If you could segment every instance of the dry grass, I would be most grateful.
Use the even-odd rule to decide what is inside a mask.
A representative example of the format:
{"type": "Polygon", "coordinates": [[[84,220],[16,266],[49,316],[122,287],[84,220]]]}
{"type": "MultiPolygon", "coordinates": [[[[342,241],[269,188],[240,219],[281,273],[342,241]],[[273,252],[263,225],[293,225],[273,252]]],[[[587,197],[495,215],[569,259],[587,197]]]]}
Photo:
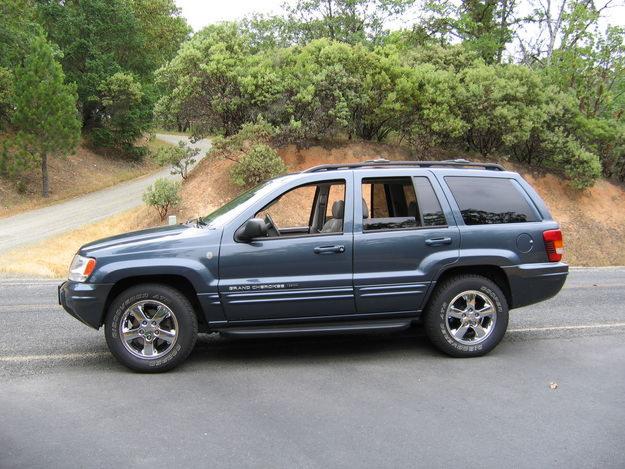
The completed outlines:
{"type": "Polygon", "coordinates": [[[146,207],[141,207],[114,216],[99,222],[87,225],[55,237],[49,238],[36,244],[22,247],[0,256],[0,272],[5,273],[32,276],[55,277],[63,277],[67,275],[67,269],[73,256],[82,245],[94,240],[159,224],[160,222],[154,211],[150,210],[146,207]]]}
{"type": "MultiPolygon", "coordinates": [[[[48,205],[70,198],[98,190],[153,172],[159,168],[149,157],[140,162],[134,162],[118,158],[99,155],[81,145],[74,155],[63,158],[50,158],[49,163],[50,191],[50,197],[44,198],[40,195],[41,187],[41,172],[35,171],[23,180],[26,190],[22,193],[18,192],[15,182],[0,178],[0,217],[6,217],[14,214],[48,205]]],[[[161,142],[156,144],[169,145],[161,142]]]]}

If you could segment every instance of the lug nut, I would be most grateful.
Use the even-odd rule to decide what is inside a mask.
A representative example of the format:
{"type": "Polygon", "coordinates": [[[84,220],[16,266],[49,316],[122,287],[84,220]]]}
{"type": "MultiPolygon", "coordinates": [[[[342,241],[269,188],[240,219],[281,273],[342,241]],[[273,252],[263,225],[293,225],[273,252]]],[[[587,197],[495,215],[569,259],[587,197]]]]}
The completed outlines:
{"type": "Polygon", "coordinates": [[[156,335],[159,335],[159,331],[157,330],[158,331],[154,331],[155,336],[156,335]]]}
{"type": "Polygon", "coordinates": [[[156,322],[154,321],[153,320],[151,324],[153,325],[151,326],[156,326],[156,322]]]}
{"type": "Polygon", "coordinates": [[[142,335],[144,332],[143,328],[142,330],[141,328],[139,331],[139,335],[140,333],[142,335]]]}
{"type": "Polygon", "coordinates": [[[143,321],[142,323],[144,326],[147,325],[147,321],[143,321]]]}

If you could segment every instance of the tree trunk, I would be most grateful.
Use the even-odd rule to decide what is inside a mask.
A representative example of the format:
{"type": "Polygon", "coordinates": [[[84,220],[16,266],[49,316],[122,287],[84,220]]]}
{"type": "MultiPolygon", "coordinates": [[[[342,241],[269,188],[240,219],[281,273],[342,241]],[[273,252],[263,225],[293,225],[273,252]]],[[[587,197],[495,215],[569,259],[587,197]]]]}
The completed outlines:
{"type": "Polygon", "coordinates": [[[47,198],[49,195],[49,180],[48,171],[47,158],[47,154],[43,153],[41,157],[42,184],[42,195],[47,198]]]}

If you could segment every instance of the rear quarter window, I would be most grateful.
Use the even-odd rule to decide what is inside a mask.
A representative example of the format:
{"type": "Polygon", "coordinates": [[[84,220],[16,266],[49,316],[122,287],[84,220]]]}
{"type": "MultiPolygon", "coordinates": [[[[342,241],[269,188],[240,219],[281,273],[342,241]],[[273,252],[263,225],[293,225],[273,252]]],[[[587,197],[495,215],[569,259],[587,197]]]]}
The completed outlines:
{"type": "Polygon", "coordinates": [[[445,180],[453,195],[458,205],[465,224],[473,225],[534,222],[540,220],[537,212],[529,203],[521,186],[514,179],[504,178],[457,176],[446,176],[445,180]]]}

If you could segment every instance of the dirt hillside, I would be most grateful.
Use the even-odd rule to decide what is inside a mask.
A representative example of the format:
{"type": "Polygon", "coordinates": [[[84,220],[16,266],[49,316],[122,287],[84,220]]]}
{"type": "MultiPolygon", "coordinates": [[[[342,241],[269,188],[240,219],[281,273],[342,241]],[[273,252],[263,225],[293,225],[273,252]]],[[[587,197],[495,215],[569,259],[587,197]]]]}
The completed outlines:
{"type": "Polygon", "coordinates": [[[41,186],[41,176],[39,171],[34,171],[29,175],[24,177],[20,183],[2,178],[0,178],[0,217],[7,216],[46,205],[107,187],[148,173],[159,168],[147,157],[141,162],[134,162],[115,157],[98,154],[90,150],[83,145],[78,148],[74,154],[64,158],[49,158],[50,197],[46,199],[40,196],[41,186]]]}
{"type": "MultiPolygon", "coordinates": [[[[560,222],[565,236],[566,261],[573,265],[590,266],[625,265],[625,187],[605,180],[598,181],[594,187],[582,192],[574,190],[562,178],[550,173],[537,173],[526,167],[516,164],[504,163],[508,168],[519,172],[531,183],[548,205],[555,219],[560,222]]],[[[185,184],[183,190],[183,203],[178,213],[181,218],[207,214],[235,196],[241,189],[231,184],[229,177],[229,170],[233,163],[229,161],[212,162],[206,159],[196,169],[185,184]]],[[[285,147],[277,150],[291,171],[298,171],[318,164],[360,161],[376,158],[398,160],[411,158],[409,152],[396,146],[367,143],[352,143],[333,147],[314,146],[307,148],[285,147]]],[[[438,157],[456,157],[460,156],[449,153],[438,157]]]]}

